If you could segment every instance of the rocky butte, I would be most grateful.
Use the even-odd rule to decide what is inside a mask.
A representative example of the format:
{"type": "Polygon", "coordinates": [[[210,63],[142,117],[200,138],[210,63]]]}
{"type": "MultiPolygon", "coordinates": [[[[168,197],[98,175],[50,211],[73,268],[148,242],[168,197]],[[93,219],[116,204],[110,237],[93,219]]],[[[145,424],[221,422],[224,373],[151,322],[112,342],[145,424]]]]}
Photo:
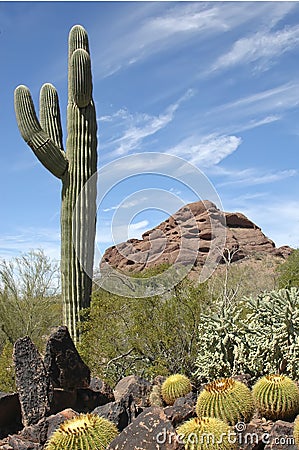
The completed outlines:
{"type": "Polygon", "coordinates": [[[132,239],[109,248],[105,252],[101,261],[101,268],[109,266],[125,272],[139,272],[145,269],[157,267],[163,264],[173,264],[178,262],[184,264],[194,261],[194,267],[200,268],[204,265],[209,254],[213,253],[214,257],[221,265],[225,260],[225,256],[230,254],[233,262],[258,253],[266,254],[286,258],[293,250],[287,246],[277,248],[272,240],[265,236],[259,227],[240,212],[224,212],[219,210],[214,203],[206,200],[188,204],[180,209],[173,215],[153,229],[146,232],[142,235],[142,239],[132,239]]]}

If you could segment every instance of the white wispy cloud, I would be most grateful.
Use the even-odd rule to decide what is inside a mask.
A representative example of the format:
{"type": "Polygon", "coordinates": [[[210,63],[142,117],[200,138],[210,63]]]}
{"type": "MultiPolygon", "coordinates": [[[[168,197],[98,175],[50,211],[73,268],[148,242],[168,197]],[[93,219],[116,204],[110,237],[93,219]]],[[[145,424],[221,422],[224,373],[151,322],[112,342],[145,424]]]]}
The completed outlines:
{"type": "Polygon", "coordinates": [[[199,137],[193,136],[186,139],[174,147],[167,150],[167,153],[178,156],[185,159],[190,162],[190,163],[200,167],[210,167],[218,164],[228,156],[237,150],[242,141],[240,137],[234,136],[228,136],[224,135],[220,136],[211,134],[206,136],[199,137]]]}
{"type": "Polygon", "coordinates": [[[23,253],[27,253],[31,250],[38,249],[43,249],[46,255],[56,260],[60,260],[60,231],[50,228],[38,228],[30,228],[15,230],[14,233],[0,235],[0,258],[10,259],[23,253]]]}
{"type": "Polygon", "coordinates": [[[111,120],[122,118],[124,127],[120,136],[105,143],[102,148],[112,147],[112,152],[109,150],[109,158],[122,156],[139,147],[146,138],[155,134],[164,128],[173,121],[176,112],[182,103],[190,98],[194,95],[194,91],[190,89],[174,103],[167,107],[164,112],[156,116],[143,113],[132,114],[123,108],[110,116],[104,116],[104,121],[113,121],[111,120]]]}
{"type": "Polygon", "coordinates": [[[216,172],[218,175],[225,176],[229,178],[229,180],[219,183],[218,186],[219,187],[238,185],[244,185],[251,186],[272,183],[280,181],[298,175],[298,170],[294,169],[271,171],[265,173],[261,173],[261,171],[253,168],[246,169],[240,170],[233,170],[217,167],[216,172]]]}
{"type": "Polygon", "coordinates": [[[247,122],[246,123],[232,126],[232,130],[239,132],[248,130],[272,123],[282,119],[282,115],[270,115],[260,119],[252,119],[247,122]]]}
{"type": "Polygon", "coordinates": [[[134,233],[137,229],[138,231],[143,230],[149,225],[149,221],[147,220],[142,220],[142,221],[135,223],[131,224],[128,226],[129,234],[134,233]]]}
{"type": "Polygon", "coordinates": [[[107,45],[102,46],[94,53],[98,55],[95,66],[99,67],[99,75],[103,77],[113,74],[125,67],[132,65],[151,56],[183,44],[193,37],[204,41],[215,35],[240,27],[255,20],[255,26],[263,28],[275,25],[296,6],[290,2],[258,2],[254,6],[249,2],[235,2],[233,6],[228,2],[215,3],[211,2],[171,3],[158,3],[152,6],[150,11],[148,6],[139,5],[132,10],[129,18],[122,17],[116,22],[107,45]]]}
{"type": "Polygon", "coordinates": [[[258,32],[248,37],[242,38],[237,40],[229,51],[218,58],[209,71],[212,72],[228,68],[233,67],[239,64],[257,63],[257,68],[264,70],[268,69],[270,64],[278,57],[298,46],[299,40],[299,26],[297,25],[292,27],[288,27],[277,31],[258,32]]]}
{"type": "Polygon", "coordinates": [[[281,119],[290,111],[299,106],[299,83],[295,82],[289,82],[278,86],[248,95],[210,109],[204,116],[204,122],[218,124],[219,123],[229,132],[237,132],[254,128],[258,126],[266,125],[281,119]]]}
{"type": "Polygon", "coordinates": [[[109,212],[117,210],[120,208],[127,209],[133,208],[140,204],[141,204],[147,200],[147,197],[143,196],[138,198],[134,200],[129,200],[129,202],[126,198],[123,202],[116,205],[111,206],[107,208],[104,208],[102,211],[106,213],[109,212]]]}

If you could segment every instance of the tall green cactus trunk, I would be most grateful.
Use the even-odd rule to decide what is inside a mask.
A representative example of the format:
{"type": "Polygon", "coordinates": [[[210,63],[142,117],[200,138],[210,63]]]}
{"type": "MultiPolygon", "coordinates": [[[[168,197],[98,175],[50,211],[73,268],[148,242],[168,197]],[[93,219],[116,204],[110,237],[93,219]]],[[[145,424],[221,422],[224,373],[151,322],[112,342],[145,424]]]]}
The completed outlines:
{"type": "Polygon", "coordinates": [[[71,29],[69,37],[67,131],[66,153],[63,149],[61,121],[57,92],[51,84],[42,85],[40,96],[40,121],[37,119],[30,92],[26,86],[18,86],[15,91],[15,107],[18,126],[23,138],[32,149],[37,157],[48,170],[62,181],[61,228],[61,269],[62,291],[64,306],[64,321],[76,343],[78,338],[78,329],[77,325],[80,320],[80,310],[90,305],[94,253],[96,206],[97,135],[97,126],[95,109],[92,97],[92,87],[91,66],[87,33],[82,26],[76,25],[71,29]],[[75,205],[80,194],[79,208],[75,205]],[[89,181],[87,189],[82,187],[89,181]]]}

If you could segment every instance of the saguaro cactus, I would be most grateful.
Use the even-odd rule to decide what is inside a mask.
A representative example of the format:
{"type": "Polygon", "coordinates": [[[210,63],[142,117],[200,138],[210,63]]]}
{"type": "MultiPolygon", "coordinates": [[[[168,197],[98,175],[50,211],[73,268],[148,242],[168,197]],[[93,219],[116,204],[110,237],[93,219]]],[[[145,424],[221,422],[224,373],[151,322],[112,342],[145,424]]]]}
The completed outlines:
{"type": "Polygon", "coordinates": [[[62,290],[64,306],[64,322],[68,327],[71,335],[76,343],[78,336],[76,324],[81,320],[79,313],[81,309],[89,306],[91,292],[95,234],[96,200],[97,138],[97,126],[95,109],[92,97],[92,84],[91,65],[87,32],[82,26],[76,25],[71,30],[69,36],[68,81],[67,131],[66,152],[63,147],[59,103],[56,89],[50,84],[43,84],[40,93],[40,121],[37,118],[29,89],[22,85],[17,87],[15,91],[15,108],[18,126],[23,138],[41,162],[52,174],[61,179],[62,183],[61,226],[61,268],[62,290]],[[80,194],[80,208],[76,207],[76,202],[80,194]],[[88,189],[81,190],[88,180],[88,189]]]}

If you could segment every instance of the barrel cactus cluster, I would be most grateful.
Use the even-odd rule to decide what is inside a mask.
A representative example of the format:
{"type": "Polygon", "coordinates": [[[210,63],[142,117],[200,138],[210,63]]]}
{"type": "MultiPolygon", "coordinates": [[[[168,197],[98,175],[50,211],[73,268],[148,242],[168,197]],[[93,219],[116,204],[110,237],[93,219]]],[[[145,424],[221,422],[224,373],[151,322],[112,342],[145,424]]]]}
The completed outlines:
{"type": "Polygon", "coordinates": [[[175,374],[170,376],[166,379],[162,385],[161,390],[161,394],[164,401],[168,405],[174,405],[175,400],[186,395],[192,391],[192,386],[190,380],[185,375],[179,374],[175,374]]]}
{"type": "Polygon", "coordinates": [[[96,206],[97,137],[97,125],[95,108],[92,96],[92,82],[91,63],[87,31],[80,25],[75,25],[71,30],[69,36],[68,73],[67,137],[65,151],[62,136],[62,130],[58,95],[56,89],[49,83],[43,85],[40,92],[40,116],[38,120],[30,92],[26,86],[20,85],[15,89],[15,107],[17,122],[21,135],[40,161],[53,175],[62,181],[61,226],[61,279],[64,308],[64,320],[75,342],[78,340],[78,329],[77,325],[80,320],[80,310],[90,305],[94,254],[96,206]]]}
{"type": "Polygon", "coordinates": [[[299,412],[299,389],[296,383],[287,376],[273,374],[263,377],[253,386],[253,396],[255,400],[257,409],[258,409],[261,415],[267,419],[274,420],[293,420],[299,412]]]}
{"type": "Polygon", "coordinates": [[[237,449],[237,445],[230,436],[231,430],[228,424],[217,418],[205,417],[201,418],[194,418],[189,420],[178,427],[176,431],[180,440],[185,444],[185,450],[191,450],[199,449],[206,450],[233,450],[237,449]]]}
{"type": "Polygon", "coordinates": [[[54,432],[44,448],[47,450],[80,450],[87,449],[91,450],[106,449],[107,447],[118,434],[118,431],[115,425],[110,421],[95,414],[80,414],[80,415],[61,424],[59,428],[54,432]]]}
{"type": "MultiPolygon", "coordinates": [[[[216,449],[233,450],[238,448],[238,435],[241,431],[237,424],[242,424],[242,430],[246,430],[246,425],[252,418],[254,413],[258,412],[261,417],[270,420],[278,420],[293,421],[297,415],[294,425],[294,436],[297,447],[299,443],[299,389],[296,383],[287,376],[278,374],[272,374],[263,377],[257,381],[251,390],[243,383],[232,378],[225,378],[217,379],[205,385],[198,396],[195,409],[197,417],[188,420],[177,427],[176,432],[180,441],[184,444],[185,450],[209,450],[216,449]]],[[[172,375],[169,381],[175,380],[172,375]]],[[[166,380],[163,384],[167,385],[166,380]]]]}
{"type": "Polygon", "coordinates": [[[243,383],[230,378],[226,378],[222,379],[216,380],[206,385],[198,398],[196,406],[196,412],[199,417],[206,416],[219,418],[233,425],[240,421],[249,421],[254,413],[254,402],[252,394],[249,388],[243,383]]]}

